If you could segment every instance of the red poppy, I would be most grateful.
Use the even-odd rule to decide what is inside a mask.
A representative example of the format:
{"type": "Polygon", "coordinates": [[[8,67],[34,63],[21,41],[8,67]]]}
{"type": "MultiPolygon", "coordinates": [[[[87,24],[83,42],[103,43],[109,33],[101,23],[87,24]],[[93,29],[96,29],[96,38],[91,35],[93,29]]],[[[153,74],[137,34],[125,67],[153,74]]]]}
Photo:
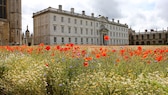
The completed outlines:
{"type": "Polygon", "coordinates": [[[85,61],[89,61],[92,60],[92,57],[87,57],[86,56],[85,61]]]}
{"type": "Polygon", "coordinates": [[[87,61],[83,63],[84,67],[88,67],[89,65],[89,63],[87,61]]]}
{"type": "Polygon", "coordinates": [[[86,52],[87,51],[83,50],[81,52],[83,57],[84,55],[85,57],[86,52]]]}
{"type": "Polygon", "coordinates": [[[38,45],[43,47],[44,45],[44,43],[41,43],[38,45]]]}
{"type": "Polygon", "coordinates": [[[163,56],[158,56],[154,59],[157,60],[158,62],[161,61],[163,58],[163,56]]]}
{"type": "Polygon", "coordinates": [[[51,49],[50,46],[45,46],[47,47],[44,49],[49,50],[51,49]]]}
{"type": "Polygon", "coordinates": [[[123,55],[124,55],[125,51],[123,48],[121,51],[120,49],[120,54],[123,55]]]}
{"type": "Polygon", "coordinates": [[[96,58],[100,58],[100,54],[96,54],[96,58]]]}
{"type": "Polygon", "coordinates": [[[56,46],[56,49],[59,50],[61,48],[58,44],[58,46],[56,46]]]}
{"type": "Polygon", "coordinates": [[[114,50],[113,48],[112,52],[116,52],[115,48],[114,50]]]}
{"type": "Polygon", "coordinates": [[[44,65],[47,67],[50,65],[47,63],[44,65]]]}
{"type": "Polygon", "coordinates": [[[51,56],[55,56],[54,52],[53,54],[52,52],[51,56]]]}
{"type": "Polygon", "coordinates": [[[110,39],[108,35],[105,35],[104,38],[104,40],[108,41],[110,39]]]}
{"type": "Polygon", "coordinates": [[[75,45],[72,43],[70,43],[70,46],[73,47],[75,45]]]}
{"type": "Polygon", "coordinates": [[[120,59],[116,59],[116,63],[120,62],[120,59]]]}
{"type": "Polygon", "coordinates": [[[141,51],[142,51],[142,47],[140,46],[138,46],[138,50],[141,51]]]}
{"type": "Polygon", "coordinates": [[[107,56],[106,52],[102,52],[102,56],[107,56]]]}

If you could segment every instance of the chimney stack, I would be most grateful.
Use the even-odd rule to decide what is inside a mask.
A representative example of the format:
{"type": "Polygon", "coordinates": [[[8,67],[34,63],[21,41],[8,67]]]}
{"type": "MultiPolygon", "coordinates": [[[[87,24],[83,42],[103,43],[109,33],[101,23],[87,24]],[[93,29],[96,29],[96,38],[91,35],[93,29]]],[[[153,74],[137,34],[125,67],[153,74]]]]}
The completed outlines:
{"type": "Polygon", "coordinates": [[[94,13],[91,13],[91,16],[94,17],[94,13]]]}
{"type": "Polygon", "coordinates": [[[71,13],[74,13],[74,8],[71,8],[71,13]]]}
{"type": "Polygon", "coordinates": [[[112,19],[112,22],[114,22],[114,19],[112,19]]]}
{"type": "Polygon", "coordinates": [[[147,32],[147,29],[145,29],[145,32],[147,32]]]}
{"type": "Polygon", "coordinates": [[[62,10],[62,5],[59,5],[59,10],[63,11],[62,10]]]}
{"type": "Polygon", "coordinates": [[[108,17],[105,18],[108,20],[108,17]]]}
{"type": "Polygon", "coordinates": [[[151,29],[151,32],[154,32],[154,29],[151,29]]]}
{"type": "Polygon", "coordinates": [[[82,15],[85,15],[85,11],[82,11],[82,15]]]}
{"type": "Polygon", "coordinates": [[[121,23],[119,21],[118,19],[118,23],[121,23]]]}

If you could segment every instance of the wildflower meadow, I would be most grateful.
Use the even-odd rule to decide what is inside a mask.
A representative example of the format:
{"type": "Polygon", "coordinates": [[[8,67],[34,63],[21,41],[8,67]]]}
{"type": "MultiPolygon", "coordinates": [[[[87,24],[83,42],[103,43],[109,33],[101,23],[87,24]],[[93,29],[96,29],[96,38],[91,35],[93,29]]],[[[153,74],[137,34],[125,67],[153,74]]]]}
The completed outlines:
{"type": "Polygon", "coordinates": [[[34,46],[28,46],[24,45],[20,46],[0,46],[0,91],[1,95],[168,95],[168,46],[107,46],[103,46],[85,45],[81,46],[72,44],[72,43],[64,45],[44,45],[42,42],[40,45],[34,46]]]}

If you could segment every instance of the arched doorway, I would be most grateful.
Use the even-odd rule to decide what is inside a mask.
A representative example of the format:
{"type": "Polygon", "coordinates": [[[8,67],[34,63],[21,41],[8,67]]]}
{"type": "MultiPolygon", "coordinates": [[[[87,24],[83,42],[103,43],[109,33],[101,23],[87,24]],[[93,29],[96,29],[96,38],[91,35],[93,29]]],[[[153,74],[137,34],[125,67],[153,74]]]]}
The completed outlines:
{"type": "Polygon", "coordinates": [[[150,41],[147,41],[147,45],[150,45],[150,41]]]}
{"type": "Polygon", "coordinates": [[[104,36],[108,35],[108,29],[104,27],[106,26],[102,25],[100,27],[100,45],[108,45],[108,40],[107,42],[104,38],[104,36]]]}

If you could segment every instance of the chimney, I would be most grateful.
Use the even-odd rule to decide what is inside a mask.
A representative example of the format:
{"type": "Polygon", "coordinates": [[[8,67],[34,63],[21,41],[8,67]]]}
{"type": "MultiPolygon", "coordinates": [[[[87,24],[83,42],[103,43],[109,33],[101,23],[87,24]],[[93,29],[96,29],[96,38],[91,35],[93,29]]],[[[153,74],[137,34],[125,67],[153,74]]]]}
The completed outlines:
{"type": "Polygon", "coordinates": [[[154,32],[153,28],[152,30],[151,28],[151,32],[154,32]]]}
{"type": "Polygon", "coordinates": [[[108,17],[105,18],[108,20],[108,17]]]}
{"type": "Polygon", "coordinates": [[[62,5],[59,5],[59,10],[62,10],[62,5]]]}
{"type": "Polygon", "coordinates": [[[71,13],[74,13],[74,8],[71,8],[71,13]]]}
{"type": "Polygon", "coordinates": [[[112,22],[114,22],[114,19],[112,19],[112,22]]]}
{"type": "Polygon", "coordinates": [[[119,21],[118,19],[118,23],[121,23],[119,21]]]}
{"type": "Polygon", "coordinates": [[[145,32],[147,32],[147,29],[145,29],[145,32]]]}
{"type": "Polygon", "coordinates": [[[94,13],[91,13],[91,16],[94,17],[94,13]]]}
{"type": "Polygon", "coordinates": [[[82,11],[82,15],[85,15],[85,11],[82,11]]]}

